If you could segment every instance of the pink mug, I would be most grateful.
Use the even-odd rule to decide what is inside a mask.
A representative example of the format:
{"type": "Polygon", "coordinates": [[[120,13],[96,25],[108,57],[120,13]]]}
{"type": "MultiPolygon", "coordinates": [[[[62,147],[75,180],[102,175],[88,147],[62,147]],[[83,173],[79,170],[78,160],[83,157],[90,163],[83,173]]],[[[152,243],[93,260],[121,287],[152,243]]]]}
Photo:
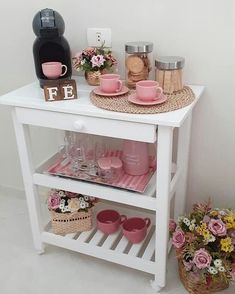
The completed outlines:
{"type": "Polygon", "coordinates": [[[115,210],[103,210],[98,213],[96,217],[97,228],[106,234],[112,234],[119,230],[120,225],[128,218],[124,215],[121,215],[115,210]]]}
{"type": "Polygon", "coordinates": [[[147,101],[156,100],[160,98],[163,92],[163,89],[160,87],[158,82],[153,80],[144,80],[136,83],[136,95],[140,100],[147,101]]]}
{"type": "Polygon", "coordinates": [[[42,70],[44,75],[49,79],[56,79],[60,77],[60,76],[64,76],[67,72],[67,66],[63,64],[60,62],[44,62],[46,63],[42,63],[42,70]],[[62,74],[62,70],[64,67],[64,71],[62,74]]]}
{"type": "Polygon", "coordinates": [[[105,93],[114,93],[119,92],[122,90],[123,84],[121,80],[120,79],[120,75],[114,74],[102,74],[100,78],[100,89],[105,93]]]}
{"type": "Polygon", "coordinates": [[[124,222],[122,226],[123,228],[123,235],[132,243],[139,243],[145,239],[147,233],[147,229],[150,225],[151,224],[151,220],[148,218],[144,218],[144,219],[137,217],[132,217],[134,218],[130,218],[125,221],[124,222]]]}

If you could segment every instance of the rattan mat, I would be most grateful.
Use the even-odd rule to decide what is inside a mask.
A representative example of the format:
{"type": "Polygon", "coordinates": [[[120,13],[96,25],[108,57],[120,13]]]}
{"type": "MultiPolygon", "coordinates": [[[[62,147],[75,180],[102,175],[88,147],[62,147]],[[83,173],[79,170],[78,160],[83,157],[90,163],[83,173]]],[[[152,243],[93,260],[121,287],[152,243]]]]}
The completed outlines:
{"type": "Polygon", "coordinates": [[[90,94],[90,98],[92,103],[97,107],[112,111],[129,113],[142,114],[151,114],[158,113],[167,112],[179,109],[184,107],[192,103],[195,98],[194,94],[190,87],[186,86],[182,90],[172,94],[167,94],[168,100],[161,104],[150,106],[143,106],[134,104],[128,101],[128,97],[133,91],[133,90],[126,94],[114,97],[108,97],[96,95],[93,91],[90,94]]]}

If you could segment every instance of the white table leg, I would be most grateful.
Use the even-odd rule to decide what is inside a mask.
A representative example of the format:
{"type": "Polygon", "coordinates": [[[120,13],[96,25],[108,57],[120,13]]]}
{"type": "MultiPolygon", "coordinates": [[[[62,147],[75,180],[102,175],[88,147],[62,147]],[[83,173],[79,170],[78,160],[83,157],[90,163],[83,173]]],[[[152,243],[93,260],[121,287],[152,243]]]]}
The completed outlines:
{"type": "Polygon", "coordinates": [[[31,155],[30,141],[29,126],[21,124],[18,120],[16,114],[15,110],[13,109],[12,114],[16,137],[22,172],[25,190],[28,208],[31,227],[35,249],[40,253],[43,253],[44,249],[43,244],[41,240],[41,236],[42,228],[40,203],[37,186],[33,184],[33,180],[32,176],[34,171],[31,155]]]}
{"type": "Polygon", "coordinates": [[[168,255],[168,244],[169,232],[168,232],[170,200],[170,187],[171,177],[172,155],[173,127],[158,126],[157,163],[157,176],[156,199],[157,203],[156,216],[156,239],[155,250],[156,270],[155,279],[152,283],[152,287],[157,291],[159,291],[165,286],[166,282],[166,267],[168,255]]]}
{"type": "Polygon", "coordinates": [[[180,127],[178,137],[178,141],[177,162],[177,168],[180,168],[181,172],[181,177],[176,190],[175,199],[175,206],[174,217],[176,218],[180,215],[184,214],[185,212],[186,197],[187,187],[188,164],[189,154],[190,144],[191,124],[192,118],[192,114],[190,114],[187,118],[182,126],[180,127]]]}

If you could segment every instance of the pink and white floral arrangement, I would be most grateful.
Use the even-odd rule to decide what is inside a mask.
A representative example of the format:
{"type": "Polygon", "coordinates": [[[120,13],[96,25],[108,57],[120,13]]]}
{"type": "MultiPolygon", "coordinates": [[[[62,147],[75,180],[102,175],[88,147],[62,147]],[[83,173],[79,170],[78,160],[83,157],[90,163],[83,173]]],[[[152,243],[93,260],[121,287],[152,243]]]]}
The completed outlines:
{"type": "Polygon", "coordinates": [[[110,70],[114,65],[118,64],[116,59],[113,55],[111,50],[106,48],[102,47],[97,48],[89,47],[78,53],[73,58],[73,65],[76,70],[81,71],[79,70],[88,71],[92,71],[105,70],[103,69],[110,70]]]}
{"type": "Polygon", "coordinates": [[[228,284],[231,281],[235,282],[235,211],[230,209],[212,209],[210,201],[206,203],[195,204],[192,211],[188,217],[184,216],[178,218],[178,222],[176,225],[175,221],[171,220],[169,226],[173,245],[176,250],[176,254],[179,261],[182,261],[186,271],[197,281],[208,284],[214,279],[222,277],[228,284]]]}
{"type": "Polygon", "coordinates": [[[92,207],[96,201],[96,198],[94,197],[85,196],[81,194],[74,193],[61,190],[52,189],[47,200],[48,209],[60,213],[70,213],[82,211],[88,211],[88,209],[92,207]]]}

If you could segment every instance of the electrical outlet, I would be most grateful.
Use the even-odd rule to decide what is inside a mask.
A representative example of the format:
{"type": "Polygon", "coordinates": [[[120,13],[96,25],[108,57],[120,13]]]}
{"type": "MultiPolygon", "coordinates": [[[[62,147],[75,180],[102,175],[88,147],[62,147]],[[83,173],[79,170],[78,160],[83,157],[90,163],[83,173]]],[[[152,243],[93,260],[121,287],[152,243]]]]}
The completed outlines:
{"type": "Polygon", "coordinates": [[[104,44],[104,47],[110,47],[112,46],[111,39],[111,29],[109,28],[88,28],[87,31],[87,36],[88,46],[93,47],[99,47],[104,44]]]}

